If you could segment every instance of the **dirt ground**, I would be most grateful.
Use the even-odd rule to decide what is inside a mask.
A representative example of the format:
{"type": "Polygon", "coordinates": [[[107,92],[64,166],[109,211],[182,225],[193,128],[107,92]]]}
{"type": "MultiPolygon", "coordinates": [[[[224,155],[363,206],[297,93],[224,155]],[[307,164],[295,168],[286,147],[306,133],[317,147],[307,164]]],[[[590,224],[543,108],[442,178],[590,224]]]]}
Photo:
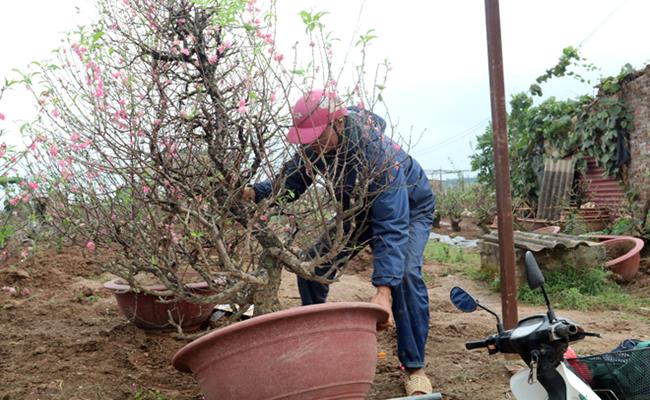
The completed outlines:
{"type": "MultiPolygon", "coordinates": [[[[3,290],[0,294],[0,400],[35,399],[173,399],[186,400],[202,398],[198,387],[190,375],[178,372],[169,363],[175,352],[190,341],[177,339],[168,333],[144,332],[127,321],[118,311],[112,294],[100,287],[109,277],[99,273],[79,250],[68,250],[60,254],[50,251],[23,262],[15,261],[0,265],[0,286],[28,288],[31,293],[25,297],[15,297],[3,290]]],[[[486,313],[463,314],[455,310],[448,300],[449,289],[460,284],[481,299],[482,303],[499,311],[500,297],[480,284],[459,275],[443,273],[443,266],[427,264],[424,269],[429,287],[431,319],[427,351],[428,363],[426,369],[437,390],[445,393],[445,399],[461,399],[490,400],[508,398],[508,368],[516,363],[478,350],[471,352],[465,350],[463,341],[482,338],[495,331],[495,321],[486,313]]],[[[576,312],[557,312],[579,321],[590,330],[603,333],[603,339],[590,339],[574,346],[579,355],[608,351],[625,338],[650,339],[650,310],[640,310],[635,314],[616,311],[582,313],[576,312]]],[[[373,388],[368,398],[380,400],[403,396],[399,363],[395,355],[394,332],[382,332],[379,336],[378,348],[388,356],[379,362],[373,388]]],[[[366,301],[374,292],[369,282],[370,268],[369,255],[357,257],[350,267],[350,272],[332,287],[330,301],[366,301]]],[[[292,307],[299,303],[294,277],[286,273],[281,294],[284,307],[292,307]]],[[[650,276],[646,270],[636,289],[638,295],[647,296],[650,290],[650,276]]],[[[523,315],[544,310],[520,306],[518,314],[523,315]]]]}

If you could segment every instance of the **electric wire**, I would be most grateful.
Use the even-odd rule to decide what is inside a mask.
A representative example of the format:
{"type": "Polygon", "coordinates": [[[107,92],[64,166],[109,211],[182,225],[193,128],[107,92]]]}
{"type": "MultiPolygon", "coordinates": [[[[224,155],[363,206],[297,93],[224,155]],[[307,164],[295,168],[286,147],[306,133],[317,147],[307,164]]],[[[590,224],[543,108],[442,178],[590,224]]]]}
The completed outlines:
{"type": "Polygon", "coordinates": [[[476,132],[476,130],[485,125],[489,120],[488,118],[485,118],[468,128],[463,130],[457,134],[447,138],[438,143],[431,145],[429,145],[424,148],[419,149],[412,152],[413,155],[421,155],[438,149],[445,146],[456,142],[463,138],[468,136],[476,132]]]}

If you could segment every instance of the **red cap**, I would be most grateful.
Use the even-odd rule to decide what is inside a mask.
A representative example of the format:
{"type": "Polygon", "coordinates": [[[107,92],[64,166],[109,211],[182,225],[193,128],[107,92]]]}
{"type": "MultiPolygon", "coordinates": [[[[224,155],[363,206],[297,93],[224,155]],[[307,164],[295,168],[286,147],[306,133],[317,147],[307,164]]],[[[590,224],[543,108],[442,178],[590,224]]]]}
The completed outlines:
{"type": "Polygon", "coordinates": [[[297,101],[291,112],[294,126],[290,130],[287,135],[287,139],[290,143],[297,144],[311,144],[317,140],[331,122],[340,117],[348,115],[348,112],[341,99],[333,92],[322,90],[313,90],[297,101]]]}

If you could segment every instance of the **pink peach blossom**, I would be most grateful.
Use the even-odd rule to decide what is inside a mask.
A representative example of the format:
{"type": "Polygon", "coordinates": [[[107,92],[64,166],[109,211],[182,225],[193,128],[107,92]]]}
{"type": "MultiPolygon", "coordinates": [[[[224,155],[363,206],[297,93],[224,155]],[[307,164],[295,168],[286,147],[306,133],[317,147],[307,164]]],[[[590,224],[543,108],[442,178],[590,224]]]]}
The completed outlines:
{"type": "Polygon", "coordinates": [[[56,144],[52,144],[49,149],[49,154],[53,157],[57,157],[58,153],[58,148],[56,144]]]}
{"type": "Polygon", "coordinates": [[[170,230],[170,234],[172,243],[177,244],[181,241],[182,237],[182,236],[175,231],[174,230],[170,230]]]}
{"type": "Polygon", "coordinates": [[[100,98],[104,97],[104,88],[103,81],[99,80],[98,85],[95,92],[95,96],[98,98],[100,98]]]}
{"type": "Polygon", "coordinates": [[[232,43],[228,40],[226,40],[217,48],[218,54],[222,54],[225,50],[230,48],[232,47],[232,43]]]}
{"type": "Polygon", "coordinates": [[[244,99],[241,99],[239,102],[238,112],[241,114],[243,114],[247,113],[248,109],[246,105],[246,103],[244,99]]]}

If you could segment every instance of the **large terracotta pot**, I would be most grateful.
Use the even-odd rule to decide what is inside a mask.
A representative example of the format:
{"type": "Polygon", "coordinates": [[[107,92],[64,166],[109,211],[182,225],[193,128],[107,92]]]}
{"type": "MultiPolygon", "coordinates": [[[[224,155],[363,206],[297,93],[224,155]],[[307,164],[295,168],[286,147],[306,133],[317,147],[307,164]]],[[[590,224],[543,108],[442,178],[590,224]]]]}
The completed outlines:
{"type": "Polygon", "coordinates": [[[374,378],[377,353],[376,338],[376,323],[387,320],[388,313],[377,305],[358,302],[342,302],[299,307],[260,316],[215,331],[190,343],[177,352],[172,361],[173,366],[184,372],[192,372],[206,398],[210,400],[271,400],[290,399],[295,400],[318,399],[365,399],[374,378]]]}
{"type": "MultiPolygon", "coordinates": [[[[217,303],[193,303],[178,299],[161,285],[148,285],[147,289],[159,292],[160,296],[141,292],[136,292],[125,282],[118,278],[105,283],[104,288],[111,290],[115,296],[119,310],[124,314],[126,318],[140,328],[145,329],[166,329],[174,327],[170,322],[170,315],[172,321],[187,331],[197,329],[202,323],[208,319],[217,303]]],[[[187,288],[196,293],[209,294],[207,282],[187,283],[187,288]]]]}
{"type": "Polygon", "coordinates": [[[606,265],[611,271],[621,276],[622,279],[627,282],[631,281],[639,270],[640,262],[640,253],[644,245],[643,240],[629,236],[623,236],[595,235],[596,238],[607,239],[600,244],[606,247],[606,254],[608,258],[606,265]]]}

